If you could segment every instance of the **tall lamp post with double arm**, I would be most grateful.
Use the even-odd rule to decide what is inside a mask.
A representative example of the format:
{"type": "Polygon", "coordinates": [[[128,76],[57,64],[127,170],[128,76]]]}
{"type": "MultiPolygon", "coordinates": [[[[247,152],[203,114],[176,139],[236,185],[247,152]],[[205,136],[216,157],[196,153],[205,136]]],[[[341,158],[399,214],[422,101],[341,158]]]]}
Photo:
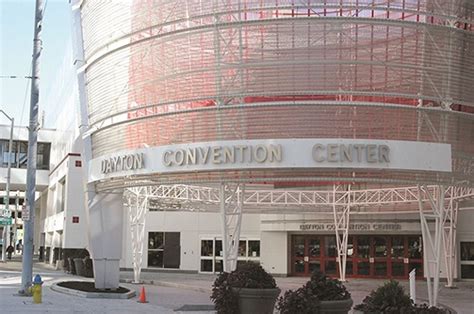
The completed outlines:
{"type": "Polygon", "coordinates": [[[2,113],[6,118],[10,120],[11,124],[10,136],[9,143],[9,149],[7,165],[6,189],[5,206],[5,211],[6,215],[4,221],[5,224],[3,228],[3,234],[2,257],[2,261],[5,262],[6,248],[8,244],[6,240],[9,235],[10,231],[10,226],[7,221],[12,216],[9,210],[10,192],[11,170],[12,144],[13,142],[14,118],[10,116],[2,110],[0,108],[0,113],[2,113]]]}

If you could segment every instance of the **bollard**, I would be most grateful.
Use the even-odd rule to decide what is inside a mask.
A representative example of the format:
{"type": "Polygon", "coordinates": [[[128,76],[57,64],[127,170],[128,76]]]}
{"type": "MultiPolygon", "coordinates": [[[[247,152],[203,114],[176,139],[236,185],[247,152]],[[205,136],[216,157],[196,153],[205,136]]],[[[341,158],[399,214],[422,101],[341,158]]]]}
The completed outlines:
{"type": "Polygon", "coordinates": [[[415,283],[416,275],[416,269],[413,269],[409,274],[409,278],[410,294],[410,299],[414,302],[412,303],[416,304],[416,281],[415,283]]]}
{"type": "Polygon", "coordinates": [[[33,297],[33,302],[37,304],[42,303],[42,286],[43,282],[41,277],[38,273],[34,278],[33,283],[31,290],[33,297]]]}

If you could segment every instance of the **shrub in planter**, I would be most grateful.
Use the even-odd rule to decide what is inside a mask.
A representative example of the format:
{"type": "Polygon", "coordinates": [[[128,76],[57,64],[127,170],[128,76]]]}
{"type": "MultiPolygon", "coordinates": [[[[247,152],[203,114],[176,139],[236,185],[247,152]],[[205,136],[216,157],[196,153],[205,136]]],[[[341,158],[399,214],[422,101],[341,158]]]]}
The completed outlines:
{"type": "Polygon", "coordinates": [[[344,285],[338,280],[329,278],[325,275],[319,271],[315,271],[312,275],[310,280],[306,283],[305,287],[309,290],[321,301],[325,301],[346,300],[351,298],[351,296],[344,285]]]}
{"type": "Polygon", "coordinates": [[[354,309],[364,313],[385,313],[390,314],[409,313],[413,313],[413,305],[411,299],[397,281],[391,280],[382,286],[373,291],[365,298],[361,304],[355,306],[354,309]]]}
{"type": "Polygon", "coordinates": [[[279,298],[277,307],[280,309],[281,313],[289,314],[294,313],[348,313],[352,306],[353,302],[350,294],[345,287],[339,280],[329,278],[319,271],[315,271],[312,275],[310,280],[301,288],[295,291],[287,291],[284,296],[279,298]]]}
{"type": "Polygon", "coordinates": [[[398,313],[407,314],[445,314],[449,313],[447,310],[436,307],[429,307],[427,304],[415,305],[405,291],[401,285],[396,281],[391,280],[375,290],[374,290],[364,299],[362,303],[354,307],[355,312],[370,314],[375,313],[400,314],[398,313]]]}
{"type": "Polygon", "coordinates": [[[277,308],[281,314],[292,314],[296,313],[303,314],[309,314],[318,313],[319,309],[319,302],[318,298],[314,295],[307,289],[304,286],[296,290],[290,290],[286,291],[284,295],[278,299],[277,308]]]}
{"type": "Polygon", "coordinates": [[[248,262],[238,266],[236,270],[230,273],[223,273],[214,281],[211,297],[211,299],[215,304],[216,309],[218,313],[226,314],[239,313],[272,313],[276,299],[280,292],[273,277],[262,268],[259,264],[248,262]]]}

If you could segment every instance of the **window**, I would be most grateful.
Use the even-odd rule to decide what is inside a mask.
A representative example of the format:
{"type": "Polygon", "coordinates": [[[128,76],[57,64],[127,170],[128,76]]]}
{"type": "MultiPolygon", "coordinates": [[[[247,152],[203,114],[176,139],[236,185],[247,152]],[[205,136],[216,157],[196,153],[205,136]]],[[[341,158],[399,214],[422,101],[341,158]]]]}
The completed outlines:
{"type": "Polygon", "coordinates": [[[474,279],[474,242],[461,242],[460,244],[461,256],[461,278],[470,279],[474,279]]]}
{"type": "Polygon", "coordinates": [[[249,251],[249,257],[260,257],[260,241],[254,240],[250,240],[248,241],[249,251]]]}
{"type": "MultiPolygon", "coordinates": [[[[26,169],[27,167],[28,141],[13,141],[12,146],[12,152],[13,153],[9,154],[9,140],[0,140],[0,167],[6,168],[8,165],[8,161],[10,160],[12,168],[21,168],[26,169]]],[[[37,143],[37,169],[42,170],[49,170],[50,153],[51,143],[37,143]]]]}
{"type": "Polygon", "coordinates": [[[148,267],[169,268],[179,268],[180,264],[180,232],[148,232],[148,267]]]}
{"type": "Polygon", "coordinates": [[[421,236],[411,236],[409,237],[408,238],[408,257],[411,259],[421,259],[423,254],[422,247],[422,240],[421,236]]]}
{"type": "MultiPolygon", "coordinates": [[[[223,271],[223,249],[222,240],[217,238],[203,238],[200,243],[200,254],[201,258],[200,263],[200,272],[218,273],[223,271]]],[[[260,240],[250,239],[242,239],[239,241],[238,252],[238,263],[246,261],[253,261],[259,263],[260,261],[260,240]]]]}
{"type": "Polygon", "coordinates": [[[58,192],[58,205],[57,212],[62,212],[65,210],[66,198],[66,177],[64,177],[59,181],[58,192]]]}
{"type": "Polygon", "coordinates": [[[337,250],[336,237],[334,236],[326,236],[325,239],[325,256],[330,257],[336,257],[337,255],[337,250]]]}

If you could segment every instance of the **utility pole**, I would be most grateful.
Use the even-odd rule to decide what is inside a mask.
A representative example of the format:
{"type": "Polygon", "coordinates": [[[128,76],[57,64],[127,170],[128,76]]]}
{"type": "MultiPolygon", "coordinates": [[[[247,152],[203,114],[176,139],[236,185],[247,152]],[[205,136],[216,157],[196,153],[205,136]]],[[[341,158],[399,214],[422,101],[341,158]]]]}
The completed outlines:
{"type": "MultiPolygon", "coordinates": [[[[9,152],[7,166],[6,190],[6,195],[5,210],[7,214],[6,218],[7,217],[11,218],[11,213],[9,210],[10,192],[11,170],[12,143],[13,141],[14,118],[9,116],[1,109],[0,112],[5,116],[11,121],[11,126],[9,144],[9,152]]],[[[5,262],[6,248],[9,243],[12,239],[9,239],[10,232],[10,226],[5,224],[3,228],[3,234],[2,257],[2,261],[5,262]]]]}
{"type": "Polygon", "coordinates": [[[32,283],[33,257],[33,246],[34,230],[35,208],[36,174],[37,162],[37,142],[38,120],[39,90],[39,60],[42,50],[42,43],[41,38],[43,11],[43,0],[36,0],[34,29],[33,50],[30,105],[29,135],[28,144],[27,175],[26,200],[26,211],[29,217],[23,217],[24,225],[24,243],[22,265],[22,273],[21,288],[19,292],[20,295],[29,295],[28,289],[32,283]]]}

